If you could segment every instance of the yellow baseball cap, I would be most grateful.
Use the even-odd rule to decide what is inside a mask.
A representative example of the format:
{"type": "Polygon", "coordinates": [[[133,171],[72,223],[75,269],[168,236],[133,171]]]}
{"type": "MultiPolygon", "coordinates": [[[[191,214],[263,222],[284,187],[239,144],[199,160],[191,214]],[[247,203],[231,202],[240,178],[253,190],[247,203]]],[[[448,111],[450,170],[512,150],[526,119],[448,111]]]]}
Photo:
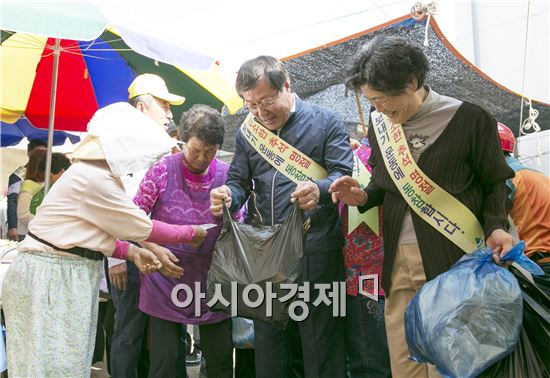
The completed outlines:
{"type": "Polygon", "coordinates": [[[143,74],[136,77],[129,87],[128,89],[129,95],[129,99],[145,94],[149,94],[155,97],[166,101],[173,105],[182,105],[186,98],[184,97],[169,93],[165,81],[160,76],[153,74],[143,74]]]}

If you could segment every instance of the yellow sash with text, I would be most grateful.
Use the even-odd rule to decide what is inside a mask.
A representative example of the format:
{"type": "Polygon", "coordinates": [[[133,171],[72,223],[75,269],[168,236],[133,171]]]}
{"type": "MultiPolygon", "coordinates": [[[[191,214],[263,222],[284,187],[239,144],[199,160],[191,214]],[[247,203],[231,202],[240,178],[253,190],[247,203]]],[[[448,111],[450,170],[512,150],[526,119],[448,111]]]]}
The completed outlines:
{"type": "Polygon", "coordinates": [[[318,180],[326,178],[328,175],[325,169],[306,155],[270,131],[254,119],[250,112],[240,127],[241,132],[244,137],[259,154],[278,171],[294,182],[298,182],[310,180],[318,180]]]}
{"type": "MultiPolygon", "coordinates": [[[[348,206],[348,234],[351,234],[361,223],[365,223],[377,236],[380,236],[379,223],[379,207],[370,208],[366,213],[360,213],[356,206],[348,206]]],[[[354,162],[352,176],[359,184],[363,188],[367,187],[371,179],[371,174],[363,163],[359,158],[356,153],[353,154],[354,162]]]]}
{"type": "Polygon", "coordinates": [[[473,213],[463,204],[439,186],[421,171],[412,157],[401,124],[393,124],[381,113],[374,111],[371,116],[373,123],[374,130],[387,171],[410,208],[425,221],[467,253],[472,252],[484,244],[484,235],[481,225],[473,213]]]}

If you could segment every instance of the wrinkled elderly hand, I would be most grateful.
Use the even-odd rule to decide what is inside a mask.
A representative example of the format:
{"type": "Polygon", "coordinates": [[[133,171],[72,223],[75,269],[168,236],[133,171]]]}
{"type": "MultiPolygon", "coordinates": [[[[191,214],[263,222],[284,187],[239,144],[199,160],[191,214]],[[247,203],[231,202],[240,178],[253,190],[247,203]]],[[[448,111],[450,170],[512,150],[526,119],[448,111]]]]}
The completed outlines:
{"type": "Polygon", "coordinates": [[[159,260],[154,253],[144,248],[138,247],[132,244],[131,243],[128,253],[127,258],[135,264],[139,271],[145,274],[150,274],[162,268],[162,265],[159,260]]]}
{"type": "Polygon", "coordinates": [[[192,226],[195,232],[195,236],[193,238],[189,243],[190,245],[194,247],[198,247],[204,241],[207,236],[207,231],[203,229],[203,228],[199,226],[194,225],[192,226]]]}
{"type": "Polygon", "coordinates": [[[120,290],[126,290],[127,286],[128,278],[127,265],[125,261],[120,264],[110,267],[108,272],[111,285],[115,287],[120,290]]]}
{"type": "Polygon", "coordinates": [[[153,252],[163,266],[159,270],[160,273],[167,277],[181,278],[184,273],[184,269],[176,264],[179,261],[175,255],[167,248],[151,242],[141,242],[141,246],[153,252]]]}
{"type": "Polygon", "coordinates": [[[336,203],[340,201],[349,206],[361,206],[366,204],[368,197],[365,191],[361,188],[359,184],[356,180],[349,176],[344,176],[334,181],[329,188],[329,193],[331,193],[332,201],[336,203]]]}
{"type": "Polygon", "coordinates": [[[223,212],[223,203],[225,202],[226,206],[230,207],[232,202],[231,191],[229,187],[224,185],[211,190],[210,195],[210,205],[211,203],[210,209],[211,213],[215,216],[222,216],[223,212]]]}
{"type": "Polygon", "coordinates": [[[8,228],[7,237],[8,239],[14,241],[19,241],[19,238],[17,228],[10,228],[9,230],[8,228]]]}
{"type": "Polygon", "coordinates": [[[317,206],[319,201],[320,195],[320,191],[318,186],[315,182],[311,181],[303,181],[298,183],[295,190],[291,195],[291,203],[298,201],[300,208],[306,211],[310,211],[314,210],[317,206]]]}
{"type": "Polygon", "coordinates": [[[507,252],[513,248],[514,244],[514,240],[512,235],[502,229],[494,229],[486,241],[487,247],[491,248],[493,252],[493,258],[497,264],[501,264],[501,259],[507,252]]]}

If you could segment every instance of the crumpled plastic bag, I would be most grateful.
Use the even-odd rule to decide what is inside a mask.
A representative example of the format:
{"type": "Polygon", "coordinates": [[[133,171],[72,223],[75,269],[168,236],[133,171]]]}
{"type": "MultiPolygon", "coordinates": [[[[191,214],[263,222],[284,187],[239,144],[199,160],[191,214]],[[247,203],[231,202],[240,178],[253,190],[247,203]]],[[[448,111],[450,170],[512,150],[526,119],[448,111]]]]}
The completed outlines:
{"type": "MultiPolygon", "coordinates": [[[[510,270],[518,280],[523,293],[523,325],[520,341],[512,353],[483,372],[479,377],[488,378],[515,378],[550,377],[550,358],[548,354],[548,347],[550,343],[550,298],[537,282],[536,277],[532,280],[521,271],[512,266],[510,270]]],[[[521,266],[526,269],[525,265],[521,266]]]]}
{"type": "Polygon", "coordinates": [[[0,373],[4,372],[7,368],[7,359],[5,343],[5,330],[4,326],[0,325],[0,373]]]}
{"type": "Polygon", "coordinates": [[[549,345],[547,343],[545,349],[538,350],[524,328],[523,327],[521,334],[520,340],[516,347],[512,353],[483,372],[479,376],[479,378],[527,378],[536,377],[545,378],[550,377],[550,373],[546,366],[548,363],[547,351],[549,345]]]}
{"type": "Polygon", "coordinates": [[[232,317],[232,333],[233,347],[239,349],[254,349],[255,343],[255,338],[254,325],[252,320],[240,317],[232,317]]]}
{"type": "MultiPolygon", "coordinates": [[[[292,208],[288,217],[284,223],[273,226],[266,226],[258,223],[252,224],[244,224],[238,223],[231,218],[228,210],[224,205],[224,225],[215,247],[212,263],[207,278],[207,302],[214,298],[216,284],[220,287],[224,298],[231,304],[231,282],[236,283],[237,289],[237,315],[251,319],[261,320],[279,327],[285,327],[289,319],[288,310],[292,297],[283,302],[278,300],[287,294],[288,290],[281,288],[281,284],[297,283],[301,275],[303,263],[304,227],[303,214],[296,202],[292,208]],[[258,284],[264,294],[264,299],[258,307],[248,306],[243,299],[243,291],[248,284],[258,284]],[[265,299],[268,285],[272,285],[272,292],[276,294],[276,298],[271,300],[265,299]],[[267,304],[269,300],[271,307],[271,314],[267,313],[267,304]]],[[[231,313],[231,306],[217,301],[210,309],[231,313]]],[[[247,297],[252,301],[259,300],[257,291],[250,291],[247,297]]]]}
{"type": "MultiPolygon", "coordinates": [[[[411,359],[417,362],[426,362],[436,365],[439,371],[447,376],[458,377],[474,377],[513,351],[519,339],[522,325],[523,299],[521,290],[517,280],[508,270],[494,263],[491,250],[486,247],[464,256],[446,272],[425,284],[408,305],[405,314],[405,331],[411,359]]],[[[523,248],[519,244],[513,248],[523,248]]]]}
{"type": "Polygon", "coordinates": [[[524,254],[525,247],[525,243],[523,240],[518,243],[500,259],[504,262],[510,261],[517,264],[528,272],[532,275],[536,276],[540,276],[544,275],[544,272],[540,266],[524,254]]]}

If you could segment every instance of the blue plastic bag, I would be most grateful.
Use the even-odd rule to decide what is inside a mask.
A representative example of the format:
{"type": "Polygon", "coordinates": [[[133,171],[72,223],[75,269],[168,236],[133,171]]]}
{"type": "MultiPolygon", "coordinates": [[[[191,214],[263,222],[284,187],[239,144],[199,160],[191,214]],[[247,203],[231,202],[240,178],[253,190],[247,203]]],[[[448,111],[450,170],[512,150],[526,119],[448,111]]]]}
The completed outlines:
{"type": "Polygon", "coordinates": [[[525,242],[522,240],[517,244],[500,259],[503,261],[512,261],[517,263],[523,268],[533,275],[537,276],[544,275],[544,272],[540,266],[529,258],[524,254],[525,246],[525,242]]]}
{"type": "Polygon", "coordinates": [[[5,343],[5,329],[4,327],[0,325],[0,373],[5,371],[7,368],[7,361],[5,343]]]}
{"type": "Polygon", "coordinates": [[[255,343],[255,338],[254,325],[253,320],[241,317],[232,317],[232,332],[233,346],[238,349],[254,349],[255,343]]]}
{"type": "MultiPolygon", "coordinates": [[[[459,377],[475,377],[488,367],[512,352],[519,339],[522,323],[522,293],[516,278],[506,269],[494,263],[491,250],[487,248],[478,250],[461,258],[451,269],[425,284],[410,302],[405,313],[405,332],[411,358],[417,362],[428,362],[437,366],[439,371],[446,376],[459,377]]],[[[519,244],[514,248],[523,248],[519,244]]]]}

